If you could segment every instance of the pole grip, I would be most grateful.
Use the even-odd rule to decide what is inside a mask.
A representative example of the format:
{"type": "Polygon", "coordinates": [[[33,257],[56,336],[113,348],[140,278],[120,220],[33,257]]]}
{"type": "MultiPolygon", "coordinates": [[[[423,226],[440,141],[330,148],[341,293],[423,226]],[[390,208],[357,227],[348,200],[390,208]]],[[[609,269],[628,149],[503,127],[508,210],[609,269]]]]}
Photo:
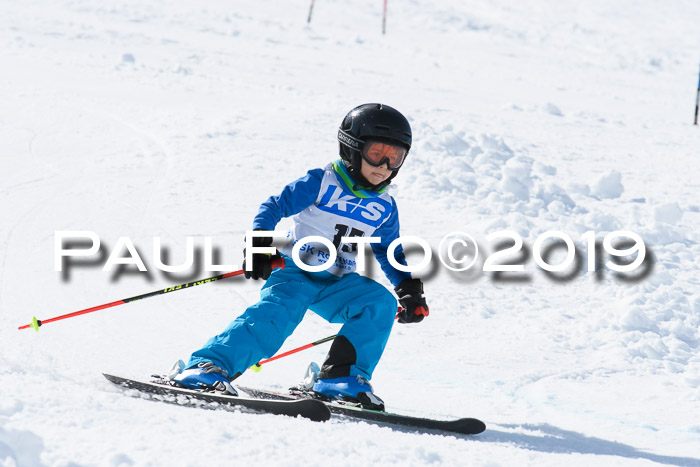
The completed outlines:
{"type": "Polygon", "coordinates": [[[420,315],[429,316],[429,308],[427,307],[419,306],[418,308],[417,306],[414,312],[415,315],[420,315]]]}
{"type": "Polygon", "coordinates": [[[273,270],[278,268],[281,269],[285,269],[285,263],[284,259],[280,256],[278,256],[278,257],[272,260],[271,263],[271,267],[273,270]]]}

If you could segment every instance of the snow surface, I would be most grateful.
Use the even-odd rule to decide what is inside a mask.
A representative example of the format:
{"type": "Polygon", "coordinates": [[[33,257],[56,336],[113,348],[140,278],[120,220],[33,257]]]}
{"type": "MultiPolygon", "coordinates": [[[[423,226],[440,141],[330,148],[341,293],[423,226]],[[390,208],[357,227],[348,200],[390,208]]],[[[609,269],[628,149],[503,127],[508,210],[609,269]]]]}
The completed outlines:
{"type": "MultiPolygon", "coordinates": [[[[386,36],[381,35],[381,1],[319,0],[307,25],[308,2],[222,2],[57,0],[0,3],[0,434],[0,465],[465,465],[700,465],[700,274],[699,129],[691,124],[700,47],[698,2],[604,1],[475,2],[462,0],[390,2],[386,36]],[[174,360],[186,357],[256,299],[260,284],[234,279],[49,324],[38,332],[16,329],[20,325],[210,275],[201,270],[167,276],[154,267],[152,238],[160,235],[174,265],[184,260],[186,236],[201,250],[205,236],[213,237],[221,263],[240,264],[242,241],[260,202],[311,168],[323,166],[337,155],[336,129],[344,114],[357,104],[376,101],[392,105],[410,117],[416,143],[397,181],[403,235],[423,236],[435,246],[451,231],[473,234],[486,254],[494,249],[485,236],[502,228],[517,231],[530,249],[541,232],[558,229],[573,237],[585,258],[584,231],[595,230],[598,238],[620,228],[638,233],[653,251],[653,270],[635,281],[623,281],[606,268],[600,274],[574,271],[569,281],[553,281],[528,259],[524,280],[498,280],[484,272],[452,273],[436,262],[423,275],[432,315],[419,325],[396,327],[372,382],[391,410],[426,416],[474,416],[486,421],[489,430],[474,438],[408,433],[363,423],[318,423],[281,417],[178,407],[126,396],[100,376],[104,371],[138,378],[166,370],[174,360]],[[54,233],[58,230],[92,230],[103,240],[102,256],[62,274],[54,271],[54,233]],[[122,236],[132,238],[150,271],[101,272],[106,256],[122,236]]],[[[243,376],[240,384],[279,389],[299,381],[309,360],[322,361],[328,346],[320,346],[243,376]]],[[[309,313],[283,350],[335,333],[338,328],[309,313]]],[[[389,285],[374,266],[372,276],[389,285]]]]}

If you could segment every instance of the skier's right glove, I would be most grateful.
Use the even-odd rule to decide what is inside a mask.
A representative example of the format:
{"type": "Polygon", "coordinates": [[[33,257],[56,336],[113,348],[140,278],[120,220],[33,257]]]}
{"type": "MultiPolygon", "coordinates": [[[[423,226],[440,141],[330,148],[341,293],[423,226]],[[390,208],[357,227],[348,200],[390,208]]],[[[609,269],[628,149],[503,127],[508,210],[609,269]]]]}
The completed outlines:
{"type": "MultiPolygon", "coordinates": [[[[244,258],[243,265],[244,275],[246,279],[260,279],[267,280],[272,272],[272,262],[281,259],[281,257],[278,251],[273,255],[269,254],[253,253],[252,257],[252,267],[250,271],[248,271],[245,258],[246,258],[246,250],[244,247],[243,254],[244,258]]],[[[272,245],[272,237],[253,237],[252,241],[253,247],[268,247],[272,245]]],[[[255,229],[259,231],[263,229],[255,229]]]]}
{"type": "Polygon", "coordinates": [[[425,316],[429,316],[429,309],[423,294],[423,285],[420,279],[404,279],[395,289],[396,294],[403,309],[398,314],[398,319],[399,323],[417,323],[423,320],[425,316]]]}

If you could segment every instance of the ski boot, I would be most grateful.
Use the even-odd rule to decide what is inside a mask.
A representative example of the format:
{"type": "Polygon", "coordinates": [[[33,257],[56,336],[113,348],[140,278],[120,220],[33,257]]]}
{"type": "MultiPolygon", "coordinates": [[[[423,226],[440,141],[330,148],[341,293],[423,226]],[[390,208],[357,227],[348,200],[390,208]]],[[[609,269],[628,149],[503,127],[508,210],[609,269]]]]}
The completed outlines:
{"type": "Polygon", "coordinates": [[[185,369],[184,363],[180,360],[176,362],[168,373],[168,377],[174,384],[188,389],[213,390],[225,394],[238,396],[237,392],[231,385],[229,380],[227,371],[217,366],[211,362],[201,362],[197,366],[185,369]]]}
{"type": "Polygon", "coordinates": [[[357,375],[334,378],[329,378],[317,379],[312,388],[314,393],[323,397],[333,400],[341,400],[357,404],[363,408],[381,411],[385,410],[384,402],[373,393],[373,389],[368,380],[361,376],[357,375]]]}

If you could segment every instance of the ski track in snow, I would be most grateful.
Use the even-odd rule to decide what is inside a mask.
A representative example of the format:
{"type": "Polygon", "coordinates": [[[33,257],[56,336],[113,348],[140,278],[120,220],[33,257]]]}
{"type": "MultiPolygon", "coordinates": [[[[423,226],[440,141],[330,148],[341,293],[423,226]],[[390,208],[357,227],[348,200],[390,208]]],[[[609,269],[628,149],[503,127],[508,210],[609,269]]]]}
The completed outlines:
{"type": "MultiPolygon", "coordinates": [[[[696,24],[700,8],[688,0],[660,7],[652,2],[535,2],[389,2],[388,34],[382,37],[380,2],[316,1],[312,22],[306,25],[307,5],[279,1],[237,4],[215,1],[199,6],[180,1],[103,3],[85,0],[0,5],[0,88],[4,89],[0,117],[0,465],[188,465],[232,463],[271,465],[591,465],[700,465],[700,274],[699,131],[690,124],[700,45],[696,24]],[[206,276],[204,270],[169,278],[154,268],[152,237],[161,236],[171,264],[183,262],[185,238],[212,236],[224,264],[240,264],[242,239],[262,201],[311,168],[323,166],[337,155],[336,129],[344,113],[358,103],[384,101],[410,116],[415,146],[396,180],[403,235],[423,236],[436,250],[443,236],[458,230],[474,235],[484,255],[494,251],[486,235],[506,228],[518,233],[530,249],[541,233],[555,229],[571,235],[586,262],[584,232],[634,231],[650,246],[650,274],[626,282],[606,268],[598,274],[573,270],[569,281],[550,280],[529,256],[519,280],[497,280],[485,273],[452,273],[436,263],[422,274],[432,315],[418,326],[396,326],[372,383],[392,411],[433,417],[474,416],[487,422],[487,432],[475,437],[441,436],[335,420],[323,424],[269,415],[185,408],[129,397],[101,377],[101,371],[141,378],[165,370],[220,330],[257,297],[260,284],[235,279],[47,325],[38,333],[15,329],[20,325],[206,276]],[[101,236],[103,258],[61,274],[54,271],[54,231],[91,229],[101,236]],[[133,239],[150,272],[101,272],[103,261],[121,236],[133,239]]],[[[241,377],[240,384],[281,390],[299,380],[309,360],[322,361],[329,346],[319,346],[241,377]]],[[[292,348],[338,332],[311,312],[282,349],[292,348]]],[[[375,263],[369,274],[388,286],[375,263]]]]}

